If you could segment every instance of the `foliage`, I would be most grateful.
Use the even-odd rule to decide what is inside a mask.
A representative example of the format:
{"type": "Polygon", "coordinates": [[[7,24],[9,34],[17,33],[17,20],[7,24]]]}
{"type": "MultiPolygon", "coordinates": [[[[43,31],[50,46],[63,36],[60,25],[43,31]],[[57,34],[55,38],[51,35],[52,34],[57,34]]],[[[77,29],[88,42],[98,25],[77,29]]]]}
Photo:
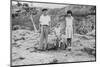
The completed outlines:
{"type": "MultiPolygon", "coordinates": [[[[95,11],[96,7],[94,6],[84,6],[78,5],[78,6],[76,5],[74,6],[70,6],[59,9],[57,8],[53,9],[49,9],[49,12],[48,13],[51,17],[51,28],[55,27],[58,23],[64,23],[65,21],[64,16],[62,15],[66,14],[66,10],[70,10],[68,9],[72,10],[74,19],[73,25],[74,29],[73,27],[74,31],[74,33],[83,34],[81,35],[86,34],[89,32],[90,32],[95,29],[95,11]]],[[[17,18],[12,18],[12,27],[15,25],[22,25],[27,27],[31,27],[29,28],[34,30],[33,25],[32,27],[32,23],[29,17],[30,11],[33,16],[33,19],[38,30],[39,28],[39,22],[40,24],[39,20],[41,13],[41,9],[43,8],[38,7],[40,8],[33,7],[29,7],[28,4],[24,3],[26,4],[22,4],[25,5],[23,9],[23,6],[22,9],[19,10],[21,10],[18,14],[17,12],[18,16],[15,17],[17,18]]],[[[11,9],[13,10],[16,8],[11,9]]],[[[19,7],[18,5],[17,7],[19,7]]]]}

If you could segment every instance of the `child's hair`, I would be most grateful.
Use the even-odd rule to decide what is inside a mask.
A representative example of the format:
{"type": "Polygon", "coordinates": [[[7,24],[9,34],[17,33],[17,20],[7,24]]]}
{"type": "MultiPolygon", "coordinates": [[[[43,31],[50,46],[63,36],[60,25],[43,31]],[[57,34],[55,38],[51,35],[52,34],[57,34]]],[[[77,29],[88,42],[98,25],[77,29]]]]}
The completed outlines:
{"type": "Polygon", "coordinates": [[[69,10],[68,9],[67,14],[71,14],[72,16],[72,12],[73,11],[69,10]]]}

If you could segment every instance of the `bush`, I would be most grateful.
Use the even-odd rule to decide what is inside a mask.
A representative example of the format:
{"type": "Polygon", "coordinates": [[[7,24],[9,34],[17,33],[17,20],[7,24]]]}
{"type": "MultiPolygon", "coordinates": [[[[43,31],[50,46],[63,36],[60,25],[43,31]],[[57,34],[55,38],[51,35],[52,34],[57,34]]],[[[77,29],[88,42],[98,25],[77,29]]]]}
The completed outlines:
{"type": "Polygon", "coordinates": [[[74,25],[74,33],[82,34],[82,35],[86,34],[90,32],[94,29],[95,29],[95,20],[94,22],[95,18],[95,15],[90,15],[90,16],[76,17],[75,16],[74,25]]]}

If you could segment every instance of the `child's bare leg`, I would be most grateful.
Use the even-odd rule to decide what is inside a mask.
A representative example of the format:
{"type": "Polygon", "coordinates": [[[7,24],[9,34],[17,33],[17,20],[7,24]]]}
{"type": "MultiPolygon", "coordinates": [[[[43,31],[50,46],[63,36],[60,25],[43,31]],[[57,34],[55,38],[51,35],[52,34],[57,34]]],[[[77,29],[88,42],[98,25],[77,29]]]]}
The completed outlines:
{"type": "Polygon", "coordinates": [[[68,48],[67,48],[70,52],[71,50],[71,38],[67,38],[67,44],[68,48]]]}

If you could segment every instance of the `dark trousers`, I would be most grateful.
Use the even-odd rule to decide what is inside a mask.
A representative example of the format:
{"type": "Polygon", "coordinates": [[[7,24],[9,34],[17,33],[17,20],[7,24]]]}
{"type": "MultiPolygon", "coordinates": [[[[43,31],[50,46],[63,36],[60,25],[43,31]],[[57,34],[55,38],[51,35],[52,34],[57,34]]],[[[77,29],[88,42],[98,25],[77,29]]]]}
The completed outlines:
{"type": "Polygon", "coordinates": [[[48,35],[49,26],[47,25],[41,25],[41,31],[40,36],[39,49],[45,50],[46,48],[47,50],[47,47],[48,35]]]}

